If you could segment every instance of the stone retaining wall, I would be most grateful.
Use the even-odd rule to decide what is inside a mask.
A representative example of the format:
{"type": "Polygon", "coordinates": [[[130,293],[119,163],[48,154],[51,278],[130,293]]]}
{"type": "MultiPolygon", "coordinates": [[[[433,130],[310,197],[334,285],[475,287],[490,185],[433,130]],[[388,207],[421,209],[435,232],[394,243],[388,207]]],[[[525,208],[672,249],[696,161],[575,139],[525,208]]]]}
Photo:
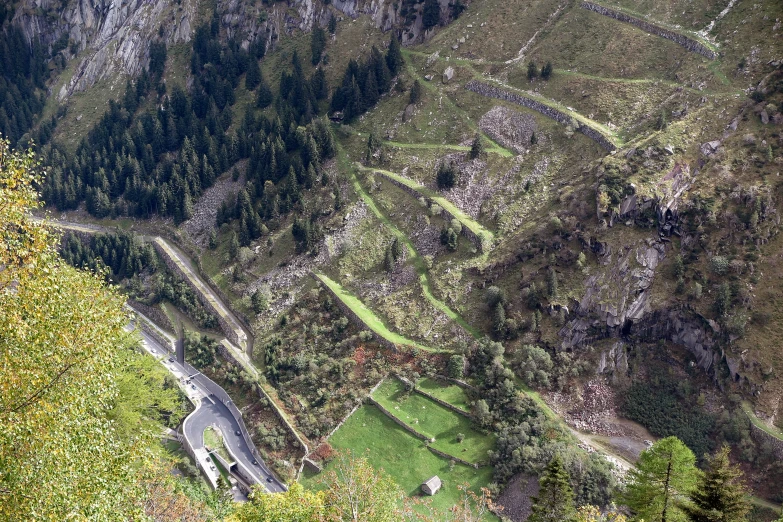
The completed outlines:
{"type": "Polygon", "coordinates": [[[216,317],[223,332],[230,341],[240,347],[247,344],[247,338],[240,338],[236,329],[223,315],[219,309],[201,292],[197,285],[193,282],[189,276],[169,254],[157,241],[152,241],[153,246],[170,270],[181,278],[192,288],[202,304],[210,313],[216,317]]]}
{"type": "Polygon", "coordinates": [[[751,422],[751,436],[759,445],[770,444],[773,450],[775,456],[779,459],[783,459],[783,440],[781,440],[751,422]]]}
{"type": "Polygon", "coordinates": [[[441,457],[458,462],[464,465],[477,469],[480,467],[479,464],[469,462],[458,457],[453,456],[439,450],[435,448],[430,445],[426,445],[428,449],[435,454],[441,457]]]}
{"type": "MultiPolygon", "coordinates": [[[[379,175],[404,191],[416,198],[422,197],[431,204],[438,204],[435,201],[419,192],[415,189],[381,171],[374,171],[374,174],[379,175]]],[[[467,238],[479,251],[483,251],[483,238],[476,234],[466,226],[462,224],[461,230],[460,234],[467,238]]],[[[447,210],[441,207],[441,217],[449,222],[453,219],[458,219],[447,210]]]]}
{"type": "Polygon", "coordinates": [[[174,341],[173,337],[169,337],[165,332],[156,325],[147,320],[145,316],[131,305],[126,303],[126,306],[136,317],[134,324],[138,325],[144,332],[151,337],[162,346],[166,348],[169,352],[173,353],[174,351],[173,343],[174,341]]]}
{"type": "Polygon", "coordinates": [[[450,460],[453,460],[462,464],[478,469],[479,465],[464,460],[436,449],[429,444],[431,440],[428,436],[422,434],[398,418],[390,412],[376,400],[368,395],[367,400],[398,425],[417,438],[425,441],[427,448],[432,452],[437,455],[450,460]]]}
{"type": "Polygon", "coordinates": [[[582,1],[581,8],[592,11],[619,21],[633,25],[646,32],[672,41],[680,45],[690,51],[701,55],[713,61],[718,56],[715,52],[696,40],[675,32],[668,30],[636,17],[587,1],[582,1]]]}
{"type": "Polygon", "coordinates": [[[472,418],[472,415],[468,412],[457,407],[429,393],[424,391],[417,387],[415,391],[421,395],[456,413],[469,418],[472,418]]]}
{"type": "Polygon", "coordinates": [[[395,416],[390,412],[376,400],[368,395],[367,400],[372,404],[379,408],[378,409],[402,428],[414,436],[424,441],[430,441],[430,437],[424,435],[417,431],[395,416]]]}
{"type": "MultiPolygon", "coordinates": [[[[288,430],[303,451],[305,455],[309,452],[308,446],[289,421],[279,406],[267,392],[263,388],[260,384],[255,386],[258,397],[266,400],[272,409],[276,416],[288,430]]],[[[218,353],[231,364],[241,371],[245,371],[244,367],[224,345],[218,343],[218,353]]]]}
{"type": "Polygon", "coordinates": [[[462,380],[457,379],[446,376],[435,374],[437,375],[433,375],[433,379],[444,381],[455,384],[461,387],[461,388],[470,390],[476,392],[479,390],[475,387],[462,380]]]}
{"type": "Polygon", "coordinates": [[[564,125],[569,125],[576,123],[577,127],[576,130],[595,141],[602,147],[610,152],[616,150],[615,146],[604,134],[592,127],[580,122],[571,116],[559,110],[537,101],[519,94],[506,91],[500,88],[476,80],[472,80],[465,85],[466,89],[486,97],[499,99],[520,105],[536,111],[564,125]]]}
{"type": "Polygon", "coordinates": [[[366,324],[341,300],[339,296],[334,293],[331,288],[314,273],[309,273],[315,280],[319,284],[331,294],[335,301],[335,303],[345,316],[358,327],[362,330],[366,330],[372,333],[374,340],[383,346],[392,350],[397,351],[397,345],[368,328],[366,324]]]}

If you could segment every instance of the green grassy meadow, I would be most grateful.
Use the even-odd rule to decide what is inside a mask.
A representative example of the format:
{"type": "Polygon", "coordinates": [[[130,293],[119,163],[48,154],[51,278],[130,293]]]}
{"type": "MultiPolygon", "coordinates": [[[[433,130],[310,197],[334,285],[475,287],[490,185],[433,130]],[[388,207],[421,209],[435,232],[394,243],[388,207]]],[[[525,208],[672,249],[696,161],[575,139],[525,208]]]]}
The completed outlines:
{"type": "Polygon", "coordinates": [[[402,383],[395,379],[388,379],[372,396],[376,400],[395,416],[420,433],[435,439],[431,444],[434,448],[472,463],[478,463],[488,460],[487,451],[494,448],[494,437],[479,432],[472,427],[470,419],[451,411],[428,398],[419,394],[406,392],[402,383]],[[461,433],[465,439],[459,443],[456,436],[461,433]]]}

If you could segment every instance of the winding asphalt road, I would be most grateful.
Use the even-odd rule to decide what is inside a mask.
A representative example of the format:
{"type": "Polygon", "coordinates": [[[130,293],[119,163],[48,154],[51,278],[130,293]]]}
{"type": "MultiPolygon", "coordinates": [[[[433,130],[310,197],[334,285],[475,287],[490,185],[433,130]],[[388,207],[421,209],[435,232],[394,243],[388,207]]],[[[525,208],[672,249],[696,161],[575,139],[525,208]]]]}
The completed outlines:
{"type": "MultiPolygon", "coordinates": [[[[279,481],[262,460],[256,460],[250,446],[241,434],[239,424],[230,411],[217,397],[209,393],[209,387],[205,385],[206,377],[200,374],[190,375],[185,367],[179,364],[168,349],[161,346],[159,342],[139,328],[144,348],[175,376],[189,398],[196,406],[196,410],[189,415],[183,423],[183,433],[199,459],[207,454],[203,435],[206,428],[213,425],[217,426],[223,434],[225,443],[242,471],[241,475],[252,478],[254,482],[261,485],[270,493],[282,492],[286,490],[285,486],[279,481]]],[[[217,477],[216,472],[204,463],[196,463],[209,474],[215,475],[212,479],[217,477]]]]}
{"type": "Polygon", "coordinates": [[[256,461],[250,449],[241,435],[239,425],[226,406],[212,394],[204,399],[197,409],[186,420],[183,426],[185,436],[191,443],[193,447],[204,447],[203,433],[206,428],[214,425],[218,427],[223,435],[223,439],[231,454],[236,459],[237,465],[242,468],[242,475],[250,476],[258,483],[264,486],[270,493],[284,492],[285,488],[275,477],[263,461],[256,461]],[[258,463],[253,465],[254,460],[258,463]],[[240,435],[235,434],[240,431],[240,435]]]}

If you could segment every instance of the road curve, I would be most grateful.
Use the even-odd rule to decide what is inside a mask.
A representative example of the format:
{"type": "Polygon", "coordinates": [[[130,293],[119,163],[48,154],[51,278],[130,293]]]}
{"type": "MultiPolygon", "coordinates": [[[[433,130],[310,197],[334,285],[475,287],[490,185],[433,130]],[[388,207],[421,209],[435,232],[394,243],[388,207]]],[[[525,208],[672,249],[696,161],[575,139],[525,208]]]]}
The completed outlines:
{"type": "MultiPolygon", "coordinates": [[[[216,425],[224,435],[224,440],[229,450],[242,470],[242,475],[251,477],[268,491],[273,493],[286,491],[285,486],[279,481],[262,460],[256,460],[248,443],[241,435],[237,436],[237,432],[241,433],[239,424],[230,411],[217,397],[209,393],[209,388],[205,383],[207,378],[201,374],[190,375],[187,369],[173,358],[171,352],[152,337],[139,328],[145,350],[156,358],[165,368],[175,376],[189,398],[196,406],[196,410],[189,415],[183,423],[183,433],[199,459],[207,455],[204,443],[203,433],[206,427],[216,425]]],[[[212,481],[217,479],[209,474],[212,470],[202,462],[198,462],[199,467],[205,471],[212,481]]]]}

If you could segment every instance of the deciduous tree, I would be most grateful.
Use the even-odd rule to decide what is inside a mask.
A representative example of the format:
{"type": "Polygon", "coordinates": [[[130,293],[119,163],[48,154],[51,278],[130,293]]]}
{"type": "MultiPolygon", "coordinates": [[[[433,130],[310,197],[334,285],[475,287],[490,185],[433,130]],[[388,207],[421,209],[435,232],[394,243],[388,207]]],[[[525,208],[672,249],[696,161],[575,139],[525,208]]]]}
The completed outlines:
{"type": "Polygon", "coordinates": [[[27,213],[38,205],[36,188],[41,182],[32,153],[12,153],[6,141],[0,141],[0,427],[0,520],[67,519],[131,519],[140,516],[138,500],[142,494],[134,478],[134,448],[126,445],[107,416],[117,393],[114,353],[127,342],[123,327],[127,322],[118,293],[106,287],[101,277],[81,272],[64,264],[56,252],[57,238],[42,224],[32,221],[27,213]]]}
{"type": "Polygon", "coordinates": [[[381,469],[376,471],[365,457],[357,457],[348,452],[341,455],[330,464],[322,483],[327,486],[325,502],[329,520],[357,522],[394,522],[399,520],[398,503],[404,494],[399,486],[381,469]]]}
{"type": "Polygon", "coordinates": [[[680,506],[679,501],[689,494],[694,486],[698,477],[698,471],[695,466],[695,457],[689,448],[676,437],[668,437],[658,441],[650,448],[642,452],[635,468],[629,472],[626,490],[621,496],[621,501],[629,507],[637,517],[649,522],[685,521],[686,517],[680,506]]]}

